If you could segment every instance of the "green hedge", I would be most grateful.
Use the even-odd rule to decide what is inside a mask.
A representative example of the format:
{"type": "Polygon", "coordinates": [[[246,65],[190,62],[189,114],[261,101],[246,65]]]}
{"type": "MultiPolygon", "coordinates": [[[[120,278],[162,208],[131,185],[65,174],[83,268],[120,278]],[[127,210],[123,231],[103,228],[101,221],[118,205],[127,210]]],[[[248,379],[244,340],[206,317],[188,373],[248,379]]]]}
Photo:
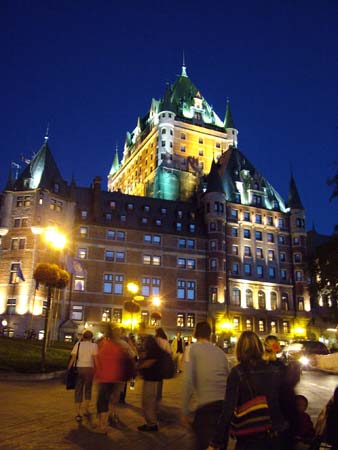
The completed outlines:
{"type": "MultiPolygon", "coordinates": [[[[0,371],[13,371],[25,373],[36,373],[40,372],[41,356],[42,341],[0,337],[0,371]]],[[[73,344],[61,343],[55,343],[50,347],[48,348],[46,358],[46,371],[48,372],[66,369],[70,354],[73,344]]]]}

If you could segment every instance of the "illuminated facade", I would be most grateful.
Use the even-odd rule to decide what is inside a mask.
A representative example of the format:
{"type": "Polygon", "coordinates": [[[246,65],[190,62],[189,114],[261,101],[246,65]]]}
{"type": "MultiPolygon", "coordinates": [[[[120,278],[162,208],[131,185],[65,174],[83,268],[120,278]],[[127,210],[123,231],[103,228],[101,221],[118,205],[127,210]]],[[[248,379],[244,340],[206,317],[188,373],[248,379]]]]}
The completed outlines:
{"type": "Polygon", "coordinates": [[[306,250],[305,212],[292,176],[287,203],[238,148],[238,133],[227,102],[224,122],[220,119],[190,80],[183,66],[181,75],[172,87],[167,86],[163,99],[152,100],[149,112],[138,120],[136,129],[127,135],[121,164],[116,153],[108,178],[108,191],[101,190],[101,179],[96,176],[90,188],[83,188],[63,180],[46,142],[17,180],[10,180],[2,195],[1,213],[2,240],[0,266],[0,317],[5,319],[15,334],[21,334],[32,326],[39,332],[42,328],[44,291],[36,291],[32,275],[36,263],[51,257],[63,264],[70,256],[77,259],[85,270],[81,275],[74,273],[70,287],[54,296],[54,333],[62,338],[75,335],[78,329],[88,326],[97,331],[104,322],[115,321],[132,329],[131,316],[124,308],[124,301],[130,299],[126,284],[133,280],[139,287],[139,304],[141,309],[136,318],[151,327],[159,322],[152,313],[161,312],[161,324],[172,336],[179,327],[184,335],[190,335],[196,322],[202,319],[210,319],[219,338],[236,338],[242,330],[253,329],[261,335],[276,334],[283,340],[305,335],[310,316],[310,305],[305,272],[306,250]],[[70,243],[67,253],[50,255],[41,237],[33,234],[34,226],[44,228],[53,225],[64,230],[70,243]],[[17,279],[18,263],[25,277],[25,282],[17,279]],[[161,299],[160,306],[152,304],[155,297],[161,299]]]}

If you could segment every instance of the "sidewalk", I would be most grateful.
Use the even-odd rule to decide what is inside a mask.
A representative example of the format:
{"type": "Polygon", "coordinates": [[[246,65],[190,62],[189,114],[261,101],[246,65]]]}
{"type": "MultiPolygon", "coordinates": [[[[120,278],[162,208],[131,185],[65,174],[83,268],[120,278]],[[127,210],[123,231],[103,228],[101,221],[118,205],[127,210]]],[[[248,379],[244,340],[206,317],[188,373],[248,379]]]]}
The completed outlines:
{"type": "MultiPolygon", "coordinates": [[[[124,425],[122,429],[110,428],[107,436],[95,434],[90,431],[86,421],[79,425],[75,420],[73,399],[74,391],[66,391],[65,386],[58,380],[16,382],[12,381],[2,381],[0,389],[0,421],[1,425],[0,444],[0,450],[106,450],[162,450],[193,450],[193,440],[190,430],[183,427],[178,423],[182,375],[178,375],[175,379],[164,381],[163,398],[160,416],[159,431],[155,433],[142,433],[137,430],[137,426],[144,423],[141,406],[141,396],[142,380],[137,379],[135,390],[128,389],[126,398],[127,404],[118,408],[119,417],[124,425]]],[[[92,411],[94,412],[96,404],[93,400],[92,411]]],[[[93,399],[97,398],[95,391],[93,399]]]]}

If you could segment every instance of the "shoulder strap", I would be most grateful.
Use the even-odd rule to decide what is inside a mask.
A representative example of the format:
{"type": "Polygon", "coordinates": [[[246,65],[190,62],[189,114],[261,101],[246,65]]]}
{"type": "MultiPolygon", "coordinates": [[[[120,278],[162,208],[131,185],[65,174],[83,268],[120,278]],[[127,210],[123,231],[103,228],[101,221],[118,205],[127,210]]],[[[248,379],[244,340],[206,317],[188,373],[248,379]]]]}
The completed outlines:
{"type": "Polygon", "coordinates": [[[77,350],[76,357],[74,364],[74,367],[77,367],[77,364],[79,355],[80,341],[79,341],[77,350]]]}
{"type": "Polygon", "coordinates": [[[250,372],[249,368],[246,369],[248,370],[243,370],[243,368],[239,366],[235,367],[238,371],[241,380],[242,378],[247,384],[252,398],[254,398],[256,396],[256,392],[254,387],[252,378],[250,372]]]}

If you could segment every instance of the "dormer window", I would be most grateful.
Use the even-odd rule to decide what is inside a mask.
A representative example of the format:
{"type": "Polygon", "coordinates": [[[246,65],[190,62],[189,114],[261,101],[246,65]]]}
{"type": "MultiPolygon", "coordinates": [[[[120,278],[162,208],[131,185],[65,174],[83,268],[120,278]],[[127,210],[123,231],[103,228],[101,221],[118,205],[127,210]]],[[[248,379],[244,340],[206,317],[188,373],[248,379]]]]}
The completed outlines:
{"type": "Polygon", "coordinates": [[[60,187],[58,183],[55,183],[53,187],[54,192],[57,193],[59,192],[59,189],[60,187]]]}

